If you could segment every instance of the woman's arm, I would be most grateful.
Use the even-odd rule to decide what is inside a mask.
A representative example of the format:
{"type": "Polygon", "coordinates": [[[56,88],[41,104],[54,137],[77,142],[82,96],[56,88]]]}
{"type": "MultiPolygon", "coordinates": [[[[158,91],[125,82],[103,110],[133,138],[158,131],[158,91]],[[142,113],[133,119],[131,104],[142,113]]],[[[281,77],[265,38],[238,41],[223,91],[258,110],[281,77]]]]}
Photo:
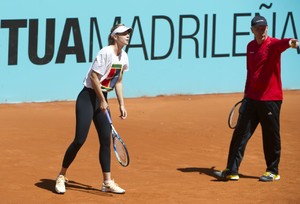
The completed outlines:
{"type": "Polygon", "coordinates": [[[120,74],[119,80],[117,82],[115,88],[116,95],[118,100],[120,112],[121,113],[120,117],[123,119],[126,119],[127,115],[127,111],[126,111],[124,102],[123,93],[123,86],[122,84],[123,70],[120,74]]]}
{"type": "Polygon", "coordinates": [[[100,101],[100,108],[104,113],[105,111],[108,107],[108,105],[107,101],[106,101],[101,89],[101,84],[99,80],[102,76],[96,72],[94,71],[93,70],[90,77],[91,79],[93,88],[96,93],[96,94],[100,101]]]}

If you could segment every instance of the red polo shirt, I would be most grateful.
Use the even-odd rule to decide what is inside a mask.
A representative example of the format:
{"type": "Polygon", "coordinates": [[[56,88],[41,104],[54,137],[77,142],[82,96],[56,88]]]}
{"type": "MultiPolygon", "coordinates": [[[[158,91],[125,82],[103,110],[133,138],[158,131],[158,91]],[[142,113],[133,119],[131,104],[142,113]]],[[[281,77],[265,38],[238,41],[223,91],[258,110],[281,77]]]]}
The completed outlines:
{"type": "Polygon", "coordinates": [[[282,100],[283,98],[281,76],[281,53],[286,50],[289,46],[289,39],[284,39],[280,40],[275,38],[267,37],[267,39],[260,45],[254,40],[248,43],[247,48],[247,78],[245,88],[245,97],[256,100],[260,100],[264,101],[269,100],[282,100]]]}

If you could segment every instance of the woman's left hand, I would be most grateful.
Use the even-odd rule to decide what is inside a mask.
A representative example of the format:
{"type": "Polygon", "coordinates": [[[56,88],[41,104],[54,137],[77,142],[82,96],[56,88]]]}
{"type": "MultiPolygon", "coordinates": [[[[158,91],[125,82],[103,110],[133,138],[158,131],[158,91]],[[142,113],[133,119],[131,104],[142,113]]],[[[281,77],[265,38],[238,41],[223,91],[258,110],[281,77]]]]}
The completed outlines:
{"type": "Polygon", "coordinates": [[[120,114],[121,112],[120,118],[122,119],[126,119],[127,117],[127,112],[124,106],[120,106],[120,114]]]}

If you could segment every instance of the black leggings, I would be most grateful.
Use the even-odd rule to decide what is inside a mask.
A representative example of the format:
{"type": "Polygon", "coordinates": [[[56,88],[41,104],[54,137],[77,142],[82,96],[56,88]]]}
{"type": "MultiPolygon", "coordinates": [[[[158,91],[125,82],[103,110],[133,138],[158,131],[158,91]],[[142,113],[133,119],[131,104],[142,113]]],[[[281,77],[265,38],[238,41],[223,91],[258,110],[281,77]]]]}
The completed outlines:
{"type": "MultiPolygon", "coordinates": [[[[86,140],[89,130],[92,119],[97,131],[100,144],[99,157],[99,161],[103,172],[110,172],[111,159],[111,155],[110,144],[111,143],[110,136],[111,128],[107,118],[103,112],[99,109],[100,102],[94,90],[89,88],[84,87],[81,92],[80,92],[76,101],[76,128],[75,137],[73,141],[68,148],[66,152],[64,157],[62,166],[65,168],[69,167],[75,158],[78,152],[86,140]]],[[[107,101],[107,93],[104,93],[105,97],[107,101]]]]}

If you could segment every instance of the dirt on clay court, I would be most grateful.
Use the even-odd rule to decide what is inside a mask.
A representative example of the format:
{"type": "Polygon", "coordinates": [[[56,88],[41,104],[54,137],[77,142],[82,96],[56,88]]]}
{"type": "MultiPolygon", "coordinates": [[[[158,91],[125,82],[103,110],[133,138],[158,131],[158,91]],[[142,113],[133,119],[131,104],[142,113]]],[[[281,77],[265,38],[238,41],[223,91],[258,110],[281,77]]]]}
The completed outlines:
{"type": "Polygon", "coordinates": [[[245,156],[240,168],[240,180],[235,182],[217,181],[213,174],[213,170],[221,170],[225,168],[228,150],[232,132],[227,125],[227,119],[231,106],[242,97],[242,93],[230,94],[190,95],[150,97],[126,99],[126,106],[128,113],[128,117],[125,121],[118,118],[119,113],[116,99],[110,99],[110,103],[114,125],[127,144],[132,162],[125,168],[119,165],[112,153],[112,176],[119,185],[127,190],[125,195],[119,195],[100,192],[102,177],[98,157],[99,144],[94,125],[92,125],[87,140],[69,169],[67,177],[71,180],[67,186],[67,191],[63,196],[54,192],[55,179],[59,171],[65,150],[73,139],[75,124],[75,101],[63,102],[29,103],[17,104],[0,104],[0,162],[1,166],[0,203],[41,203],[45,204],[76,203],[128,203],[132,204],[163,203],[295,203],[300,203],[300,147],[300,91],[285,91],[281,114],[281,127],[282,155],[280,165],[281,181],[263,183],[257,180],[266,170],[262,146],[261,127],[257,128],[246,149],[245,156]]]}

